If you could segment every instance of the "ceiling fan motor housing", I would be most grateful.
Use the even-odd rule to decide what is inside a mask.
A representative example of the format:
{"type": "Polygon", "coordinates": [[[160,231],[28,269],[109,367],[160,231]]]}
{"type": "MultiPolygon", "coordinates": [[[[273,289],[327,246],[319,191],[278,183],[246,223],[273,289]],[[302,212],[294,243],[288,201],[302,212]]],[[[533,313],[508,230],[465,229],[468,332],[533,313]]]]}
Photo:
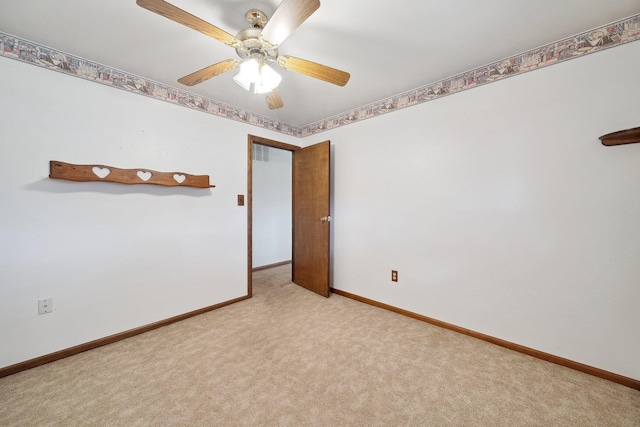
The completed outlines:
{"type": "Polygon", "coordinates": [[[242,47],[237,47],[236,51],[240,58],[245,59],[255,59],[261,63],[268,62],[275,62],[278,55],[278,50],[260,39],[260,35],[264,26],[268,21],[267,15],[263,12],[257,9],[250,9],[245,16],[251,27],[240,31],[236,36],[242,43],[242,47]]]}
{"type": "Polygon", "coordinates": [[[276,60],[278,53],[277,48],[273,48],[262,42],[259,38],[262,29],[258,28],[249,28],[241,31],[235,37],[241,41],[242,41],[242,46],[235,49],[237,53],[242,59],[252,58],[258,60],[259,62],[272,61],[276,60]]]}

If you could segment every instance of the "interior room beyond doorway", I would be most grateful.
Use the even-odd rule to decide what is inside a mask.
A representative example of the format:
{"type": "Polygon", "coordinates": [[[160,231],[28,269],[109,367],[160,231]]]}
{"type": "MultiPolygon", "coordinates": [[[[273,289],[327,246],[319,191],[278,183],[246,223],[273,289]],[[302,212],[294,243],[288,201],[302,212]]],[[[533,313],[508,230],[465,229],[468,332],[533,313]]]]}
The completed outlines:
{"type": "Polygon", "coordinates": [[[292,258],[292,152],[287,150],[260,144],[254,143],[252,151],[252,213],[253,245],[252,269],[257,269],[290,262],[292,258]]]}

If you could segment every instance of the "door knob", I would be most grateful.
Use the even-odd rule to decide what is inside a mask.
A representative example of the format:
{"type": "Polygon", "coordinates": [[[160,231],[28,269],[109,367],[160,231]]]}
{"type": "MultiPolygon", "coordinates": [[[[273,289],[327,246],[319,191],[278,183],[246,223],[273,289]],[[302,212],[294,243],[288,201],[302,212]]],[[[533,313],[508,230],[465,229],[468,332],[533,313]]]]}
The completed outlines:
{"type": "Polygon", "coordinates": [[[326,216],[319,219],[323,222],[330,222],[332,218],[330,217],[332,216],[326,216]]]}

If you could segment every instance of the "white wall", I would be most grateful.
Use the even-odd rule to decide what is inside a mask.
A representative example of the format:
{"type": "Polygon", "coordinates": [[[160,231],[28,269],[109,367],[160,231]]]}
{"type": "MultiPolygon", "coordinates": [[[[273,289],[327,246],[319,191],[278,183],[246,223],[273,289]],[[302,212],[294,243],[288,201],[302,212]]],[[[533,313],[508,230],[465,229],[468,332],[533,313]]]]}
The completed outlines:
{"type": "Polygon", "coordinates": [[[249,133],[292,143],[286,136],[35,67],[0,57],[0,289],[0,368],[247,294],[247,207],[237,207],[236,196],[247,192],[247,137],[249,133]],[[131,186],[109,183],[80,183],[48,179],[50,159],[79,164],[99,163],[122,168],[141,168],[209,175],[215,189],[173,188],[150,185],[131,186]],[[53,297],[55,313],[38,316],[37,300],[46,297],[53,297]]]}
{"type": "Polygon", "coordinates": [[[268,162],[254,160],[252,164],[253,226],[252,230],[253,268],[292,260],[292,153],[286,150],[264,147],[268,148],[269,158],[268,162]]]}
{"type": "Polygon", "coordinates": [[[604,148],[597,138],[603,134],[640,125],[640,43],[633,43],[609,50],[306,138],[303,146],[330,138],[333,145],[333,285],[339,289],[476,331],[640,380],[638,325],[640,317],[640,144],[604,148]],[[390,282],[390,269],[399,269],[399,283],[390,282]]]}
{"type": "MultiPolygon", "coordinates": [[[[637,302],[640,298],[640,145],[604,148],[596,138],[604,133],[640,125],[640,95],[640,43],[633,43],[304,139],[306,145],[330,138],[333,143],[333,284],[337,288],[481,332],[640,380],[637,302]],[[389,282],[390,269],[399,269],[400,283],[389,282]]],[[[246,194],[246,142],[248,133],[300,145],[300,140],[2,58],[0,70],[0,367],[12,364],[246,294],[246,208],[236,206],[236,194],[246,194]],[[48,179],[48,162],[53,159],[74,163],[99,163],[126,168],[138,167],[210,175],[215,190],[57,181],[48,179]],[[55,313],[37,316],[37,299],[54,297],[55,313]]]]}

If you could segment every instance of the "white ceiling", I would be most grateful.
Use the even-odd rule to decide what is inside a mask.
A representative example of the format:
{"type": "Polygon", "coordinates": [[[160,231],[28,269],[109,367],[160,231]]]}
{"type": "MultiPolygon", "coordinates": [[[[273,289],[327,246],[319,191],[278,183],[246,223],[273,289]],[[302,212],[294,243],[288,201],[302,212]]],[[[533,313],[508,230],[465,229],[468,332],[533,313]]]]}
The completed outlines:
{"type": "MultiPolygon", "coordinates": [[[[617,20],[640,13],[640,0],[450,0],[397,0],[389,1],[353,0],[322,0],[320,8],[279,46],[280,53],[303,58],[349,72],[352,78],[344,88],[289,71],[279,70],[284,79],[279,87],[285,106],[279,110],[268,110],[263,96],[246,92],[232,81],[235,71],[226,73],[191,88],[178,84],[177,79],[221,60],[238,57],[233,49],[209,37],[141,8],[132,0],[3,0],[0,4],[0,31],[7,33],[68,53],[297,126],[302,126],[501,59],[526,51],[617,20]]],[[[247,27],[244,15],[250,8],[260,8],[270,17],[280,0],[169,0],[175,5],[233,34],[247,27]]]]}

